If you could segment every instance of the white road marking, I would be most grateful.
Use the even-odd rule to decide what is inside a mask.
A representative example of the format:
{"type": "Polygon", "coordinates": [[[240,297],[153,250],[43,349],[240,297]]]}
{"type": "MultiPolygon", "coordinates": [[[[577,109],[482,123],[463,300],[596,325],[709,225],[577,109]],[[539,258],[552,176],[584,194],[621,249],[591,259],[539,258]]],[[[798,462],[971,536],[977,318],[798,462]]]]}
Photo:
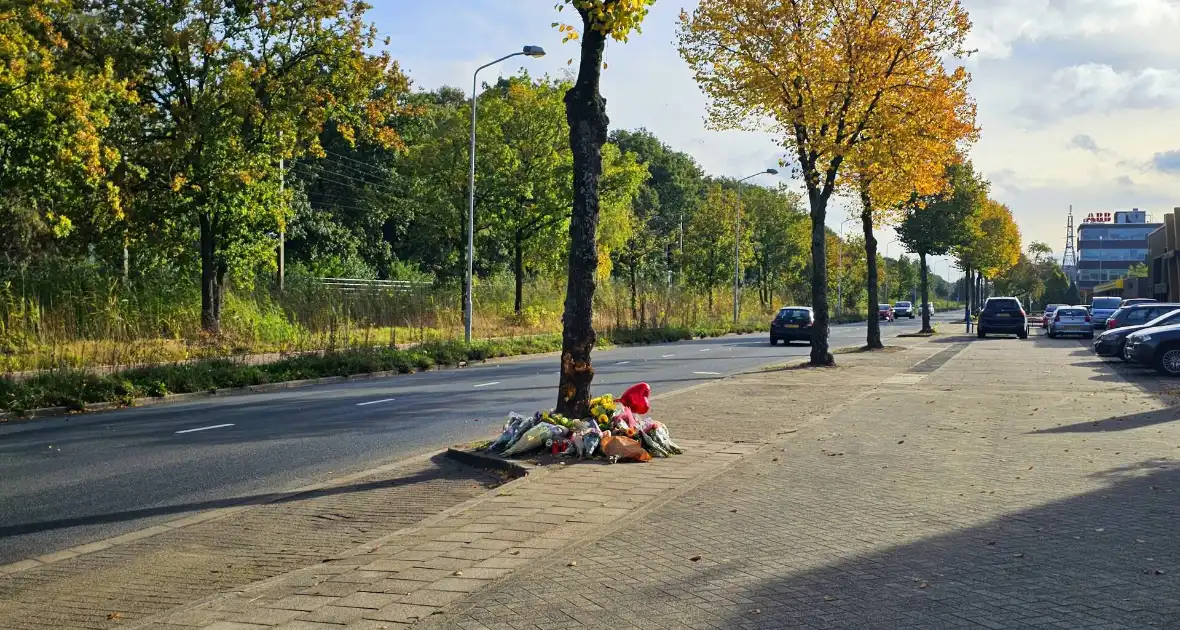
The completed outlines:
{"type": "Polygon", "coordinates": [[[357,403],[356,406],[363,406],[382,403],[386,402],[390,402],[396,400],[393,398],[386,398],[388,399],[383,399],[372,401],[357,403]]]}
{"type": "Polygon", "coordinates": [[[661,356],[663,357],[661,358],[668,358],[673,357],[676,355],[674,354],[666,354],[661,356]]]}
{"type": "Polygon", "coordinates": [[[500,382],[489,382],[487,383],[477,384],[472,387],[478,388],[487,387],[495,385],[500,384],[500,382]]]}
{"type": "Polygon", "coordinates": [[[707,348],[705,349],[701,349],[700,352],[707,352],[711,350],[707,348]]]}
{"type": "Polygon", "coordinates": [[[698,375],[718,375],[722,374],[718,372],[700,371],[695,371],[697,372],[693,372],[693,374],[698,375]]]}
{"type": "Polygon", "coordinates": [[[235,425],[231,423],[229,424],[222,424],[209,426],[190,429],[177,431],[176,430],[175,434],[183,434],[202,431],[221,428],[235,426],[235,425]]]}
{"type": "Polygon", "coordinates": [[[626,361],[622,361],[616,362],[615,366],[616,365],[625,365],[630,363],[632,362],[628,360],[626,361]]]}

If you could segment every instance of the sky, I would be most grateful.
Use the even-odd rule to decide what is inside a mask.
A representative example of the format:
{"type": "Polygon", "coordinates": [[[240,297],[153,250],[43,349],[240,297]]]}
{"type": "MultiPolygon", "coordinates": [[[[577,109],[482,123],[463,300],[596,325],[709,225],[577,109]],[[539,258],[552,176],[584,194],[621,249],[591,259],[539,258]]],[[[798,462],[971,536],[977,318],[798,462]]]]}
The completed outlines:
{"type": "MultiPolygon", "coordinates": [[[[1153,214],[1157,220],[1180,204],[1180,37],[1180,0],[964,0],[974,23],[967,47],[978,51],[963,63],[970,70],[982,136],[970,153],[975,166],[991,183],[991,196],[1011,208],[1025,242],[1044,241],[1060,256],[1065,242],[1067,213],[1072,205],[1076,223],[1091,212],[1138,208],[1153,214]]],[[[452,85],[470,92],[473,71],[479,66],[528,45],[540,45],[549,53],[542,59],[519,57],[480,72],[480,83],[527,68],[530,73],[561,76],[577,53],[576,43],[563,44],[552,23],[566,17],[553,9],[558,0],[370,0],[377,29],[390,38],[388,49],[420,90],[452,85]]],[[[708,174],[740,178],[776,165],[784,152],[778,140],[766,133],[709,130],[705,120],[707,103],[674,45],[679,13],[696,7],[695,0],[657,0],[639,33],[625,43],[608,42],[602,87],[612,128],[647,128],[672,148],[691,154],[708,174]]],[[[829,207],[828,225],[836,230],[858,230],[859,221],[846,221],[856,209],[842,199],[829,207]]],[[[878,231],[880,250],[893,258],[904,251],[889,228],[878,231]]],[[[943,277],[958,277],[948,259],[936,259],[931,267],[943,277]]],[[[779,180],[799,186],[785,174],[751,179],[766,186],[779,180]]]]}

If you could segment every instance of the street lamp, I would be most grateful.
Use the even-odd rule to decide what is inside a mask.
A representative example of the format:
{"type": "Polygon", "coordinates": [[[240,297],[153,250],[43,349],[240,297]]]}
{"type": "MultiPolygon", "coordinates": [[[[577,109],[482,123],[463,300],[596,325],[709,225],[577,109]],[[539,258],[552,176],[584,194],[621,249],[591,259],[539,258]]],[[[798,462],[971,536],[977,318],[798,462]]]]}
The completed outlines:
{"type": "Polygon", "coordinates": [[[759,172],[738,180],[737,184],[737,216],[735,222],[735,252],[734,269],[733,292],[733,323],[736,325],[739,319],[739,309],[740,305],[739,298],[740,250],[740,230],[741,208],[741,189],[740,184],[745,181],[754,177],[765,174],[774,175],[778,174],[777,169],[769,168],[759,172]]]}
{"type": "Polygon", "coordinates": [[[842,283],[843,279],[842,266],[842,252],[843,232],[844,226],[847,222],[855,220],[855,217],[849,217],[840,223],[838,246],[838,262],[837,273],[839,274],[838,281],[838,292],[837,313],[842,315],[842,283]]]}
{"type": "Polygon", "coordinates": [[[471,116],[470,139],[469,188],[467,232],[467,259],[465,307],[465,341],[470,344],[472,338],[473,304],[474,210],[475,171],[476,159],[476,125],[477,115],[476,106],[478,85],[477,78],[479,71],[515,56],[527,56],[537,58],[545,55],[543,48],[539,46],[524,46],[521,51],[504,56],[477,68],[473,74],[473,87],[471,101],[471,116]]]}

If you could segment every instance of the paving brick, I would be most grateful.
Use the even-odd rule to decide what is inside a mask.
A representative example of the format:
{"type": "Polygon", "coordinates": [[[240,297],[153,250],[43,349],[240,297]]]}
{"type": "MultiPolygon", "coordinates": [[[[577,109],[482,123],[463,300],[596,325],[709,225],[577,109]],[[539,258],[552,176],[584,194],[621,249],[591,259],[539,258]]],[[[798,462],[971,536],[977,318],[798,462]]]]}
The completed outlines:
{"type": "Polygon", "coordinates": [[[331,605],[338,607],[367,608],[370,609],[378,609],[398,601],[399,597],[391,594],[367,592],[358,592],[341,598],[331,605]]]}
{"type": "Polygon", "coordinates": [[[307,621],[336,624],[346,624],[360,619],[364,612],[369,609],[363,608],[359,608],[335,606],[329,605],[320,608],[312,612],[303,614],[299,619],[307,621]]]}
{"type": "Polygon", "coordinates": [[[363,615],[364,619],[380,621],[411,622],[425,619],[433,614],[437,609],[432,607],[398,603],[386,607],[380,610],[367,612],[363,615]]]}

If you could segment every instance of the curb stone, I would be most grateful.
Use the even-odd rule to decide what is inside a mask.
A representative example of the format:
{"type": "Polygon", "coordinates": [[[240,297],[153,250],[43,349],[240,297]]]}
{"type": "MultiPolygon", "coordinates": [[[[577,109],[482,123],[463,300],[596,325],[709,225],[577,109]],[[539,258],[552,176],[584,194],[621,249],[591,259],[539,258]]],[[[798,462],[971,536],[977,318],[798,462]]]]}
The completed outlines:
{"type": "Polygon", "coordinates": [[[474,450],[451,447],[444,452],[445,456],[467,466],[489,470],[493,470],[505,473],[513,479],[524,477],[528,475],[539,467],[520,462],[511,460],[474,450]]]}

